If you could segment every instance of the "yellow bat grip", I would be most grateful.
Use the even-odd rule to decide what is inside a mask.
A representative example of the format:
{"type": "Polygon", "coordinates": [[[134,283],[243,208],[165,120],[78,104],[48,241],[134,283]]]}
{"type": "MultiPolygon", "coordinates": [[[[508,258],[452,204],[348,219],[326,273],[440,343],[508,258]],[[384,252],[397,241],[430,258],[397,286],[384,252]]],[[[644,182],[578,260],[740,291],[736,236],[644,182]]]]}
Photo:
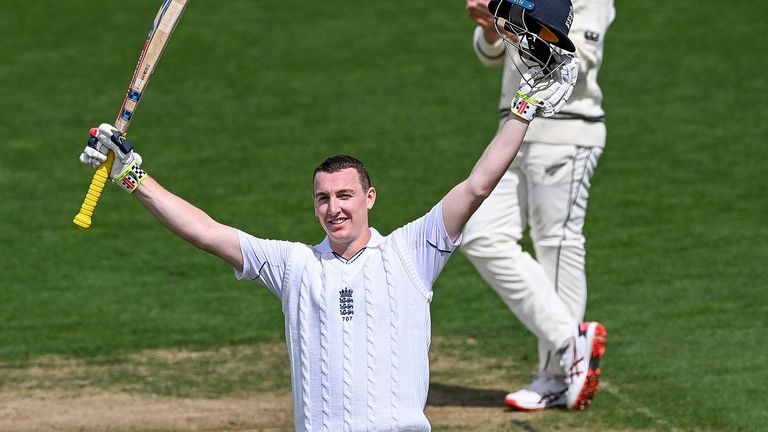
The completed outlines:
{"type": "Polygon", "coordinates": [[[104,187],[106,183],[114,161],[114,153],[110,151],[107,156],[107,159],[95,172],[80,210],[73,220],[73,223],[83,230],[88,229],[91,225],[91,217],[94,211],[104,187]]]}

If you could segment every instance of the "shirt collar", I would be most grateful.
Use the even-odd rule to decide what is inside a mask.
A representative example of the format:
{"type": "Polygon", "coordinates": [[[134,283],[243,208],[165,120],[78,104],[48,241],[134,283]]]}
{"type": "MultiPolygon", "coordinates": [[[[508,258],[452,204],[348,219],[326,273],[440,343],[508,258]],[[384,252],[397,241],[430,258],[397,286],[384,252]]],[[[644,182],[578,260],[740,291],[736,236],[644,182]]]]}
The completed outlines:
{"type": "MultiPolygon", "coordinates": [[[[368,242],[365,246],[365,248],[375,248],[379,246],[384,240],[384,238],[375,228],[369,227],[370,232],[371,236],[368,242]]],[[[328,237],[326,236],[322,242],[312,247],[317,251],[321,253],[333,253],[328,237]]]]}

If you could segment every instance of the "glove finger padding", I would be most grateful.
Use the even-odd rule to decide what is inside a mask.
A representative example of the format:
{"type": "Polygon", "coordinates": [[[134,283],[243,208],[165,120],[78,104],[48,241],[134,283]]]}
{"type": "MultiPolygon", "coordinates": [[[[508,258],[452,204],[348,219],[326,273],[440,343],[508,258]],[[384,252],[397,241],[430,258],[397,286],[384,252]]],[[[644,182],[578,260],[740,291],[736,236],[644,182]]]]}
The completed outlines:
{"type": "Polygon", "coordinates": [[[97,128],[93,128],[87,145],[80,156],[80,161],[95,168],[99,167],[107,158],[107,154],[111,151],[116,155],[109,177],[111,181],[130,193],[134,191],[146,176],[146,172],[140,168],[142,161],[141,156],[133,150],[133,146],[125,139],[123,134],[111,125],[104,123],[97,128]]]}
{"type": "Polygon", "coordinates": [[[98,168],[107,158],[107,156],[99,151],[89,146],[86,146],[81,154],[79,159],[81,162],[94,168],[98,168]]]}
{"type": "Polygon", "coordinates": [[[540,108],[544,117],[550,117],[560,111],[572,93],[578,74],[579,60],[571,56],[563,56],[564,62],[560,68],[536,82],[532,80],[541,70],[538,66],[531,68],[523,75],[520,86],[512,101],[511,108],[512,113],[525,120],[531,121],[540,108]]]}
{"type": "Polygon", "coordinates": [[[552,97],[546,100],[547,104],[548,105],[543,113],[544,117],[550,117],[560,111],[569,99],[573,91],[578,75],[579,60],[569,56],[570,60],[559,70],[560,76],[559,88],[552,97]]]}

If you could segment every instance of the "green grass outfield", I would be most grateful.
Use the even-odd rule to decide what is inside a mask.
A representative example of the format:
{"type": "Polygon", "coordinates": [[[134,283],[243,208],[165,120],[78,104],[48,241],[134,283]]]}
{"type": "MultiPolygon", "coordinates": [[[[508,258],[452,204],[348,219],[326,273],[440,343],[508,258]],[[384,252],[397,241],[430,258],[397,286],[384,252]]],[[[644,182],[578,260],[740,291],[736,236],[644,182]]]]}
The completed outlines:
{"type": "MultiPolygon", "coordinates": [[[[541,430],[600,427],[616,430],[757,431],[768,429],[766,350],[768,262],[768,120],[768,82],[762,69],[765,4],[738,0],[723,4],[683,0],[665,3],[617,1],[617,18],[608,35],[602,79],[608,116],[609,143],[594,179],[587,226],[590,293],[587,318],[604,322],[610,334],[603,368],[606,385],[590,411],[579,414],[551,412],[533,421],[541,430]]],[[[318,242],[323,234],[311,212],[311,169],[326,156],[346,151],[367,162],[380,195],[371,222],[385,233],[424,213],[467,173],[494,131],[500,71],[482,67],[470,48],[472,26],[460,2],[382,2],[235,0],[224,2],[192,0],[139,108],[129,136],[145,159],[144,167],[164,185],[222,221],[263,237],[318,242]]],[[[114,119],[158,1],[124,2],[3,0],[0,10],[0,197],[0,391],[6,372],[51,354],[106,363],[148,349],[206,350],[282,339],[283,326],[279,303],[260,286],[236,281],[228,266],[169,235],[132,199],[112,186],[105,191],[89,231],[78,231],[71,225],[92,174],[76,160],[91,126],[114,119]]],[[[436,337],[475,338],[470,355],[519,359],[516,374],[523,376],[535,367],[534,341],[458,252],[438,281],[433,306],[433,331],[436,337]]],[[[249,391],[234,384],[220,390],[221,395],[249,391]]]]}

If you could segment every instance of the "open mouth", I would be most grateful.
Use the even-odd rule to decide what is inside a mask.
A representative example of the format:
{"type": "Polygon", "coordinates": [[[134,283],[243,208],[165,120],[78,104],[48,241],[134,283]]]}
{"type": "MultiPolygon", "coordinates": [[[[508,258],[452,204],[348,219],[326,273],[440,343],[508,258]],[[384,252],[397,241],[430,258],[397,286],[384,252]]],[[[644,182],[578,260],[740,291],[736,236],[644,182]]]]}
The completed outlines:
{"type": "Polygon", "coordinates": [[[334,218],[336,219],[331,219],[327,220],[328,225],[332,227],[338,227],[348,220],[348,218],[334,218]]]}

